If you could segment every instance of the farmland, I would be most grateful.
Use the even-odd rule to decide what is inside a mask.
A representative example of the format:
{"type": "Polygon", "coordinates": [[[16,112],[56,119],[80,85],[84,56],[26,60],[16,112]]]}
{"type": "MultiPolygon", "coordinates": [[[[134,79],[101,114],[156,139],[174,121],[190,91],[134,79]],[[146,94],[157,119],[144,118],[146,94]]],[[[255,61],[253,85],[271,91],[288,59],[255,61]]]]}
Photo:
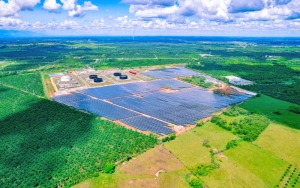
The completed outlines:
{"type": "Polygon", "coordinates": [[[0,60],[0,90],[0,187],[96,187],[196,187],[272,187],[299,187],[300,159],[299,137],[300,107],[300,78],[299,39],[273,38],[175,37],[136,37],[134,42],[131,37],[96,37],[46,38],[36,39],[1,39],[0,60]],[[56,91],[51,80],[59,87],[60,77],[50,79],[49,75],[57,73],[68,75],[83,88],[56,91]],[[248,80],[254,84],[233,87],[225,77],[232,75],[248,80]],[[86,70],[93,70],[99,77],[103,77],[105,82],[97,84],[89,79],[90,72],[86,70]],[[129,79],[124,81],[113,76],[114,71],[129,75],[129,79]],[[217,92],[216,88],[226,88],[234,92],[229,94],[217,92]],[[136,70],[136,75],[129,74],[129,70],[136,70]],[[239,87],[256,93],[239,90],[239,87]]]}

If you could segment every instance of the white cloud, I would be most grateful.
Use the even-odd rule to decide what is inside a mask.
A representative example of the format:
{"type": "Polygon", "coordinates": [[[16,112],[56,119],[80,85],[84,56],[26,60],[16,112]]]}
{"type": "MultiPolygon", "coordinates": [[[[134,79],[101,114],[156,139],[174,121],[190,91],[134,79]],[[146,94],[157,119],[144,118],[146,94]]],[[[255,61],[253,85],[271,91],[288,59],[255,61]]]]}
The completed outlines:
{"type": "Polygon", "coordinates": [[[18,12],[20,11],[27,10],[33,10],[33,8],[41,1],[39,0],[25,0],[27,1],[21,0],[9,0],[7,3],[2,0],[0,0],[0,15],[1,17],[18,16],[18,12]]]}
{"type": "Polygon", "coordinates": [[[55,1],[57,0],[45,0],[43,7],[45,9],[49,11],[50,12],[58,12],[58,9],[62,6],[55,1]]]}
{"type": "Polygon", "coordinates": [[[65,10],[74,10],[76,7],[77,0],[60,0],[63,5],[62,8],[65,10]]]}
{"type": "Polygon", "coordinates": [[[89,1],[85,1],[83,6],[79,5],[76,5],[76,8],[72,9],[74,10],[68,11],[69,18],[70,17],[75,17],[80,18],[84,17],[86,13],[84,12],[87,11],[98,11],[98,7],[94,5],[89,1]]]}
{"type": "Polygon", "coordinates": [[[85,11],[98,11],[98,7],[92,4],[91,1],[85,1],[84,4],[85,5],[81,8],[85,11]]]}
{"type": "Polygon", "coordinates": [[[20,26],[23,22],[19,19],[12,18],[0,17],[0,26],[5,27],[11,27],[20,26]]]}
{"type": "Polygon", "coordinates": [[[80,5],[78,5],[75,7],[77,8],[73,10],[68,12],[69,17],[76,17],[80,18],[84,17],[85,14],[80,5]]]}
{"type": "Polygon", "coordinates": [[[191,16],[211,21],[224,22],[226,23],[231,22],[241,21],[264,20],[264,21],[280,19],[280,20],[289,19],[296,19],[300,18],[300,0],[176,0],[178,1],[170,0],[150,0],[146,1],[142,0],[141,1],[133,0],[123,0],[123,3],[130,4],[129,12],[142,19],[147,19],[162,18],[169,19],[170,15],[174,15],[187,17],[191,16]]]}

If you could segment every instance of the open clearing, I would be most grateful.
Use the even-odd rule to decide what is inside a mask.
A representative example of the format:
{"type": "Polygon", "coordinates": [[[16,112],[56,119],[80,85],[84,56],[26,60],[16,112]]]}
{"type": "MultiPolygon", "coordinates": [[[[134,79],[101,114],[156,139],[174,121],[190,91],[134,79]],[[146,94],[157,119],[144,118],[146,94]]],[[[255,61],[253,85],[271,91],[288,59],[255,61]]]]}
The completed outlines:
{"type": "Polygon", "coordinates": [[[260,148],[255,145],[245,142],[241,142],[237,147],[233,148],[228,151],[224,152],[224,154],[242,166],[250,171],[258,177],[262,179],[269,187],[273,187],[279,184],[281,176],[289,165],[289,163],[283,160],[260,148]]]}
{"type": "Polygon", "coordinates": [[[214,148],[218,149],[219,151],[225,149],[228,142],[232,140],[239,139],[239,137],[234,135],[231,133],[225,130],[210,122],[206,123],[201,127],[198,128],[198,127],[192,130],[193,133],[198,136],[203,140],[208,140],[210,145],[214,148]]]}
{"type": "Polygon", "coordinates": [[[121,165],[117,167],[115,174],[111,175],[100,175],[99,177],[90,179],[74,187],[75,188],[92,188],[101,187],[107,185],[107,187],[122,187],[120,188],[132,187],[136,188],[137,187],[176,187],[180,188],[189,187],[188,183],[186,181],[186,176],[190,173],[188,169],[175,157],[165,148],[161,145],[156,147],[121,165]],[[103,181],[100,180],[104,177],[103,181]]]}
{"type": "Polygon", "coordinates": [[[300,168],[300,144],[299,146],[300,140],[300,130],[293,129],[283,125],[275,123],[271,123],[268,127],[259,137],[254,143],[255,144],[259,146],[265,150],[270,152],[279,157],[300,168]]]}
{"type": "Polygon", "coordinates": [[[211,159],[210,156],[209,149],[206,148],[202,146],[203,140],[193,133],[192,132],[188,132],[183,134],[176,138],[176,140],[164,144],[165,147],[182,162],[185,166],[189,167],[193,167],[194,165],[201,164],[206,164],[210,163],[211,159]]]}
{"type": "Polygon", "coordinates": [[[207,187],[218,188],[225,188],[223,187],[230,188],[241,187],[241,185],[246,188],[251,188],[268,187],[264,182],[264,181],[259,178],[250,171],[245,168],[229,158],[227,159],[221,158],[223,159],[217,158],[216,158],[218,163],[220,164],[220,168],[213,171],[212,172],[212,173],[207,176],[201,177],[201,179],[209,186],[207,187]],[[222,162],[219,161],[221,160],[222,162]]]}

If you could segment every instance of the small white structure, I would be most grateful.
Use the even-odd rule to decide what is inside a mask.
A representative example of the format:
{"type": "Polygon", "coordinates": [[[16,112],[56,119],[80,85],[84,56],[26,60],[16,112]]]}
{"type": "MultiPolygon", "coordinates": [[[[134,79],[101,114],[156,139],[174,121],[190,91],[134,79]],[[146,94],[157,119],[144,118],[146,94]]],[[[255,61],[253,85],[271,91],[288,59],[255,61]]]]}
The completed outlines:
{"type": "Polygon", "coordinates": [[[68,82],[72,80],[70,76],[62,76],[60,80],[62,82],[68,82]]]}
{"type": "Polygon", "coordinates": [[[251,81],[247,80],[234,76],[225,76],[229,81],[231,84],[238,85],[251,85],[254,83],[251,81]]]}

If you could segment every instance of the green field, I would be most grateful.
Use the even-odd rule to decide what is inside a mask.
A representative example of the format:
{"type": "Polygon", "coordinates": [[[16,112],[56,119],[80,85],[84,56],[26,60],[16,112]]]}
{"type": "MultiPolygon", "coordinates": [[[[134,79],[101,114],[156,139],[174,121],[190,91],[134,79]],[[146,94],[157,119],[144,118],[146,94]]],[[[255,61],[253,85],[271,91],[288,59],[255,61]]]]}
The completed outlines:
{"type": "Polygon", "coordinates": [[[272,120],[282,124],[287,125],[291,127],[296,129],[300,129],[300,115],[298,114],[293,113],[288,110],[290,106],[300,106],[288,102],[276,99],[264,95],[260,95],[262,96],[251,99],[247,101],[241,105],[239,106],[251,112],[260,113],[265,116],[272,120]],[[273,112],[280,112],[280,115],[279,115],[273,112]]]}
{"type": "Polygon", "coordinates": [[[275,123],[271,123],[268,128],[264,131],[254,143],[263,149],[270,152],[279,157],[300,168],[300,145],[295,143],[300,143],[300,130],[290,128],[281,124],[275,123]]]}
{"type": "Polygon", "coordinates": [[[193,129],[192,132],[199,137],[204,140],[208,140],[210,145],[214,148],[218,149],[220,151],[225,149],[226,147],[226,145],[229,141],[239,139],[239,137],[221,128],[210,122],[209,122],[202,126],[203,127],[193,129]]]}
{"type": "Polygon", "coordinates": [[[242,142],[236,147],[223,153],[237,163],[250,171],[255,175],[261,179],[270,187],[274,187],[280,183],[280,179],[282,175],[285,171],[289,164],[289,163],[280,158],[273,155],[269,152],[262,149],[255,145],[246,142],[242,142]]]}
{"type": "Polygon", "coordinates": [[[203,140],[205,140],[201,138],[192,132],[188,132],[186,133],[181,135],[175,140],[171,142],[165,143],[164,146],[174,155],[186,166],[188,167],[192,167],[199,164],[209,164],[211,160],[210,156],[209,149],[202,146],[203,140]]]}
{"type": "Polygon", "coordinates": [[[268,187],[269,187],[264,181],[255,175],[250,171],[246,168],[237,163],[233,160],[230,158],[219,158],[223,162],[219,162],[220,164],[220,168],[215,170],[210,174],[206,176],[200,178],[210,187],[216,188],[233,187],[239,187],[241,186],[249,188],[268,187]]]}

